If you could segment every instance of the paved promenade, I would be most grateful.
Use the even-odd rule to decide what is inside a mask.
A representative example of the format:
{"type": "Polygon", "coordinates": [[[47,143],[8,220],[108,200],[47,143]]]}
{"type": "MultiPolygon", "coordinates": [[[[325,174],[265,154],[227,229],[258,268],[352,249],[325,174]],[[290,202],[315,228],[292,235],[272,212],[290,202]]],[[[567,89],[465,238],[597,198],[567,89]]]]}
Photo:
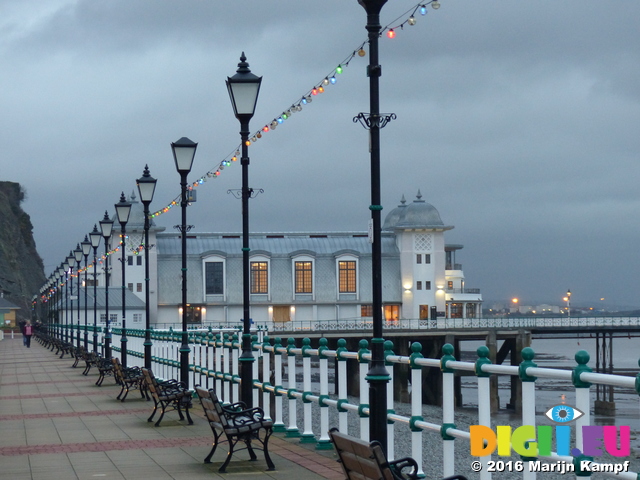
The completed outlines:
{"type": "Polygon", "coordinates": [[[192,412],[193,426],[180,421],[176,412],[168,412],[159,428],[147,422],[154,403],[141,399],[137,391],[132,391],[124,404],[115,398],[120,390],[111,377],[106,379],[102,387],[94,386],[98,373],[94,368],[87,376],[83,376],[84,362],[76,368],[71,368],[72,360],[68,357],[60,359],[33,339],[30,350],[24,347],[20,335],[13,339],[8,335],[0,343],[0,479],[22,480],[123,479],[129,480],[204,479],[277,479],[286,480],[344,479],[343,475],[332,451],[319,453],[310,447],[273,435],[270,441],[270,451],[277,470],[268,473],[262,452],[256,452],[259,460],[250,463],[246,451],[236,452],[224,475],[217,472],[226,455],[226,444],[221,444],[209,465],[202,462],[211,447],[213,436],[196,399],[192,412]]]}

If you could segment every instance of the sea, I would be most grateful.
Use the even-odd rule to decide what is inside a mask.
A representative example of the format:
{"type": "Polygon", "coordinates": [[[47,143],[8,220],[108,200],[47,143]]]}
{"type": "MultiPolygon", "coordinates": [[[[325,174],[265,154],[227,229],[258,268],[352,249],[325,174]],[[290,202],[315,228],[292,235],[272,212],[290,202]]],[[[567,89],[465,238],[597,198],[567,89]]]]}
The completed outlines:
{"type": "MultiPolygon", "coordinates": [[[[575,353],[581,350],[587,351],[591,358],[588,365],[595,370],[596,341],[587,334],[583,334],[580,338],[547,338],[533,339],[531,347],[535,352],[534,362],[540,367],[554,367],[570,369],[576,366],[575,353]]],[[[634,389],[614,388],[615,415],[593,414],[593,401],[595,397],[595,386],[592,386],[591,418],[594,425],[629,425],[640,439],[640,397],[634,389]]],[[[562,403],[571,405],[575,398],[575,389],[571,383],[552,379],[537,379],[536,384],[536,412],[540,417],[551,407],[562,403]]],[[[622,337],[613,339],[612,348],[614,369],[622,369],[639,373],[640,345],[640,337],[622,337]]],[[[477,409],[477,396],[475,377],[462,377],[463,408],[477,409]]],[[[499,391],[501,414],[507,418],[511,415],[506,410],[506,405],[510,399],[510,388],[508,379],[503,377],[499,384],[499,391]]],[[[477,357],[475,349],[484,343],[472,341],[461,344],[462,360],[469,361],[477,357]]]]}

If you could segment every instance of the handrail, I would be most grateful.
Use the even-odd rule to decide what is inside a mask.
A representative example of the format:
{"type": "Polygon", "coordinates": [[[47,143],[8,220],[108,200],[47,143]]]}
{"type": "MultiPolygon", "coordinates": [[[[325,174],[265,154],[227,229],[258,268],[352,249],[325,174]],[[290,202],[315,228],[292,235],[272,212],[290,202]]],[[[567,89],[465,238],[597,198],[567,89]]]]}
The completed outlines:
{"type": "MultiPolygon", "coordinates": [[[[304,442],[315,442],[318,448],[331,448],[327,433],[329,428],[329,408],[337,412],[341,431],[348,432],[348,416],[360,417],[360,438],[368,439],[369,398],[366,382],[361,383],[360,396],[356,402],[347,396],[347,362],[356,362],[361,382],[366,374],[371,357],[366,340],[361,341],[361,351],[347,351],[345,340],[339,340],[337,350],[327,349],[327,339],[309,340],[270,338],[263,335],[259,342],[257,333],[253,340],[254,357],[261,359],[262,367],[254,361],[253,377],[254,405],[261,403],[265,414],[271,415],[270,405],[274,406],[274,430],[292,435],[299,434],[304,442]],[[338,372],[336,385],[331,393],[328,388],[329,364],[330,359],[338,372]],[[301,429],[296,415],[296,404],[301,404],[304,410],[301,429]],[[295,359],[301,359],[303,382],[295,378],[298,368],[295,359]],[[312,417],[320,415],[320,431],[313,431],[312,417]],[[319,373],[319,386],[313,388],[311,379],[319,373]],[[290,403],[288,409],[284,409],[284,399],[290,403]]],[[[536,425],[536,382],[542,379],[561,380],[575,390],[575,407],[585,414],[575,422],[577,427],[591,425],[590,402],[590,384],[607,385],[640,390],[640,378],[592,372],[588,367],[588,353],[581,351],[575,354],[577,365],[571,370],[538,367],[533,361],[535,354],[530,348],[522,351],[523,362],[519,365],[495,365],[488,361],[488,349],[480,346],[476,363],[444,358],[425,358],[420,355],[422,347],[418,342],[412,345],[412,356],[395,355],[391,342],[387,341],[385,348],[387,368],[393,379],[396,366],[410,366],[412,392],[422,395],[422,368],[441,370],[443,407],[441,423],[423,419],[421,399],[411,403],[411,415],[401,415],[393,410],[394,401],[393,388],[388,396],[388,428],[392,439],[396,428],[409,433],[412,444],[412,456],[423,466],[422,435],[441,434],[444,476],[452,474],[455,456],[467,453],[471,432],[455,426],[454,375],[475,373],[478,391],[478,425],[491,425],[490,376],[516,377],[522,379],[522,425],[536,425]]],[[[193,383],[215,388],[222,401],[233,403],[239,401],[238,359],[242,344],[237,332],[229,329],[211,330],[207,329],[189,333],[190,352],[189,367],[193,383]]],[[[179,372],[179,332],[156,331],[152,348],[152,369],[159,377],[174,378],[179,372]]],[[[128,330],[130,364],[142,364],[144,348],[144,330],[128,330]]],[[[551,452],[548,456],[539,455],[538,461],[574,462],[574,457],[551,452]]],[[[486,467],[487,457],[478,457],[484,467],[480,473],[481,480],[492,478],[486,467]]],[[[615,478],[636,479],[634,472],[620,472],[615,478]]],[[[113,329],[113,344],[118,345],[120,329],[113,329]]],[[[445,345],[442,352],[445,358],[453,352],[453,347],[445,345]]],[[[389,457],[394,459],[394,444],[389,442],[389,457]]],[[[577,436],[576,447],[582,448],[582,433],[577,436]]],[[[533,478],[527,473],[523,478],[533,478]]],[[[612,472],[601,472],[613,476],[612,472]]]]}

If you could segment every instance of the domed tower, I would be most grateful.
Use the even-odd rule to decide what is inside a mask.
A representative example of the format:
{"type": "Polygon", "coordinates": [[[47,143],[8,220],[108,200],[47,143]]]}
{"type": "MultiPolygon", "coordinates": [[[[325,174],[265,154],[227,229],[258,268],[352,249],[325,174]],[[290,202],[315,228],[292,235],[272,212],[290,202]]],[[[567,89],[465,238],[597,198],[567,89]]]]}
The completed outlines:
{"type": "Polygon", "coordinates": [[[422,195],[419,190],[413,203],[407,205],[403,197],[400,205],[389,213],[385,219],[383,230],[395,232],[397,246],[400,252],[401,278],[403,293],[402,317],[409,319],[429,319],[436,315],[436,312],[445,312],[446,262],[444,232],[455,228],[444,224],[436,208],[422,199],[422,195]]]}

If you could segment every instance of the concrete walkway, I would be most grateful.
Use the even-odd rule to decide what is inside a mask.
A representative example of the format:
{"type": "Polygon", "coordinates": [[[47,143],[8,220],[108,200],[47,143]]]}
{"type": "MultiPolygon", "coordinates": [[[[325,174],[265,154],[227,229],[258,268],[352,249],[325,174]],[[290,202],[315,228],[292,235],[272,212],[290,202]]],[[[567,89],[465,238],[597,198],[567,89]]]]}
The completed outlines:
{"type": "Polygon", "coordinates": [[[125,403],[115,400],[120,390],[111,377],[106,379],[102,387],[94,386],[98,371],[92,369],[88,376],[81,375],[85,364],[71,369],[72,359],[66,356],[60,359],[33,339],[30,350],[23,346],[21,335],[13,339],[8,335],[0,343],[0,479],[22,480],[123,479],[129,480],[202,479],[275,479],[288,480],[343,479],[344,475],[332,451],[319,453],[311,447],[273,435],[270,441],[270,451],[277,470],[268,473],[262,452],[256,452],[259,460],[250,463],[246,451],[236,452],[224,475],[217,472],[226,454],[226,444],[221,444],[210,465],[202,463],[211,448],[213,436],[196,399],[192,412],[193,426],[180,421],[176,412],[168,412],[159,428],[147,422],[154,404],[141,398],[137,391],[131,392],[125,403]]]}

